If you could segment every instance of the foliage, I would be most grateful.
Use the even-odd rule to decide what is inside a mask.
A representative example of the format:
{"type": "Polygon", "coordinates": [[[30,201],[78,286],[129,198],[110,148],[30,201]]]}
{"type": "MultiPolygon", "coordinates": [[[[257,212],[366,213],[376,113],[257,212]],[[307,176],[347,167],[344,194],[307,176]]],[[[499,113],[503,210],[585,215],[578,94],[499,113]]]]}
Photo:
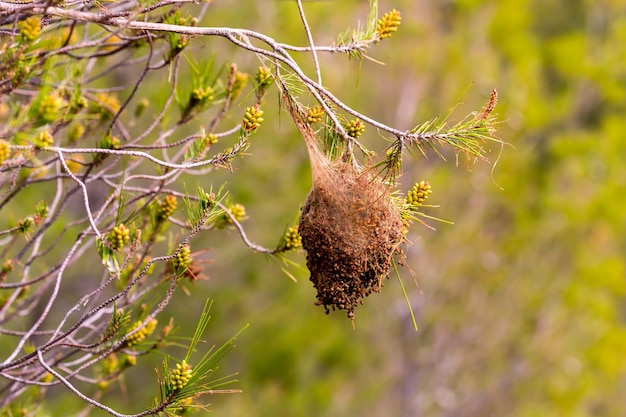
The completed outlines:
{"type": "MultiPolygon", "coordinates": [[[[231,378],[213,375],[226,352],[233,346],[234,338],[191,362],[208,322],[208,307],[202,312],[193,338],[175,337],[178,323],[188,331],[185,314],[175,314],[173,301],[181,291],[197,297],[208,259],[198,237],[226,235],[234,229],[250,249],[289,265],[286,253],[306,244],[295,224],[286,229],[275,248],[266,248],[251,241],[242,224],[248,217],[246,206],[234,198],[222,177],[232,173],[253,144],[274,153],[282,150],[262,143],[262,133],[269,120],[268,92],[275,88],[298,128],[313,132],[305,141],[308,148],[316,140],[329,158],[364,173],[358,182],[365,189],[367,180],[375,178],[380,189],[396,188],[405,153],[423,156],[430,147],[441,155],[441,144],[470,160],[485,159],[489,142],[500,142],[494,135],[496,92],[492,92],[486,108],[453,125],[441,117],[406,131],[392,127],[346,105],[323,84],[320,54],[341,53],[362,61],[368,57],[368,49],[395,35],[402,20],[396,8],[378,18],[378,2],[371,0],[366,26],[328,46],[316,46],[301,2],[296,2],[308,43],[302,47],[279,41],[259,31],[207,24],[211,3],[124,1],[109,3],[58,2],[5,2],[0,4],[0,93],[0,171],[2,175],[0,207],[5,215],[0,313],[2,348],[0,411],[10,415],[42,415],[53,408],[48,391],[62,387],[75,400],[62,405],[65,413],[102,411],[119,417],[128,405],[115,400],[115,388],[128,393],[133,415],[178,415],[209,406],[201,396],[223,392],[218,389],[231,378]],[[194,49],[201,41],[216,38],[261,61],[248,67],[254,78],[230,62],[218,62],[223,54],[200,60],[194,49]],[[151,405],[143,401],[141,389],[124,383],[137,378],[132,369],[151,367],[150,356],[164,357],[157,367],[158,390],[151,405]],[[364,138],[375,127],[389,144],[384,157],[376,159],[364,138]],[[304,53],[312,58],[314,77],[309,77],[295,56],[304,53]],[[180,347],[188,350],[184,359],[177,359],[180,347]],[[192,184],[201,175],[202,186],[192,184]]],[[[417,205],[393,196],[396,242],[418,211],[417,205]]],[[[390,258],[369,277],[378,289],[390,268],[390,258]]]]}

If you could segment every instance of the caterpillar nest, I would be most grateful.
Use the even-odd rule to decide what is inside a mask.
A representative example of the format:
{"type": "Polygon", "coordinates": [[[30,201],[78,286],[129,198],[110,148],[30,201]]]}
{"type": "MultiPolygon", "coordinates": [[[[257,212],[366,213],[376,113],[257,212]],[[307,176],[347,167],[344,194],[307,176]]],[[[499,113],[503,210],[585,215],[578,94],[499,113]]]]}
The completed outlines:
{"type": "Polygon", "coordinates": [[[328,315],[331,309],[346,310],[349,318],[353,318],[356,306],[363,303],[363,299],[374,292],[379,292],[393,264],[393,255],[401,251],[399,245],[403,242],[405,225],[398,207],[392,200],[389,187],[371,170],[338,160],[330,161],[319,148],[317,139],[313,130],[294,103],[286,98],[287,108],[304,137],[311,161],[313,182],[311,190],[302,208],[298,229],[302,239],[302,246],[307,254],[307,266],[310,272],[310,278],[317,292],[317,305],[323,305],[328,315]]]}

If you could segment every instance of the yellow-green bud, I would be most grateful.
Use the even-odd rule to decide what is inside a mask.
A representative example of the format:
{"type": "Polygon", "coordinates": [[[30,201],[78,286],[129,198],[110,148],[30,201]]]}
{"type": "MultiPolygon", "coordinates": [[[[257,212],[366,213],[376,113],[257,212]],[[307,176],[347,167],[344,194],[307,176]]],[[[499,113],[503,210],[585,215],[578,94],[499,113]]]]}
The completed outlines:
{"type": "Polygon", "coordinates": [[[59,115],[59,112],[64,103],[63,99],[55,92],[51,92],[53,93],[47,94],[41,98],[37,110],[38,114],[43,121],[47,123],[55,121],[59,115]]]}
{"type": "Polygon", "coordinates": [[[175,369],[171,369],[170,376],[171,389],[174,391],[182,389],[189,381],[192,376],[192,369],[190,365],[184,360],[182,362],[176,365],[175,369]]]}
{"type": "Polygon", "coordinates": [[[98,114],[105,120],[111,117],[111,113],[116,114],[120,110],[121,106],[119,99],[115,96],[111,94],[103,93],[99,93],[96,97],[97,101],[91,108],[92,113],[98,114]]]}
{"type": "Polygon", "coordinates": [[[113,373],[117,370],[119,365],[119,361],[117,355],[113,353],[108,356],[104,358],[101,362],[102,371],[105,376],[109,375],[113,373]]]}
{"type": "Polygon", "coordinates": [[[365,126],[363,122],[361,120],[357,119],[353,119],[344,126],[345,129],[348,135],[354,138],[358,138],[364,131],[365,130],[365,126]]]}
{"type": "Polygon", "coordinates": [[[192,261],[190,246],[186,245],[179,245],[179,250],[177,254],[174,258],[172,262],[173,270],[176,272],[182,272],[188,268],[192,261]]]}
{"type": "MultiPolygon", "coordinates": [[[[240,204],[232,204],[228,209],[231,214],[235,219],[235,220],[240,221],[244,219],[246,215],[246,211],[244,206],[240,204]]],[[[228,220],[231,224],[232,222],[229,217],[228,220]]]]}
{"type": "Polygon", "coordinates": [[[203,139],[205,148],[207,148],[211,145],[218,143],[218,137],[214,134],[209,134],[203,137],[203,139]]]}
{"type": "MultiPolygon", "coordinates": [[[[133,334],[127,337],[126,342],[129,347],[136,345],[142,341],[155,330],[157,322],[156,319],[152,319],[148,324],[133,334]]],[[[138,328],[142,325],[142,320],[137,320],[133,325],[130,331],[132,331],[138,328]]]]}
{"type": "Polygon", "coordinates": [[[302,246],[302,239],[298,231],[298,227],[297,226],[293,227],[289,227],[286,233],[284,238],[285,242],[285,250],[290,250],[298,248],[302,246]]]}
{"type": "Polygon", "coordinates": [[[316,123],[322,120],[324,116],[325,112],[321,106],[317,105],[317,106],[312,107],[307,110],[307,121],[311,124],[316,123]]]}
{"type": "MultiPolygon", "coordinates": [[[[103,137],[99,143],[98,147],[102,149],[107,149],[114,150],[119,149],[120,145],[120,140],[114,136],[108,135],[103,137]]],[[[108,157],[108,154],[104,153],[98,153],[94,155],[94,162],[97,166],[108,157]]]]}
{"type": "Polygon", "coordinates": [[[137,360],[136,356],[127,354],[123,356],[121,361],[120,362],[120,368],[125,368],[133,366],[135,366],[137,362],[137,360]]]}
{"type": "Polygon", "coordinates": [[[270,72],[267,67],[263,66],[259,66],[257,70],[255,77],[255,81],[257,82],[258,88],[266,89],[270,85],[272,84],[273,80],[270,72]]]}
{"type": "Polygon", "coordinates": [[[258,105],[254,105],[256,106],[246,108],[244,116],[242,120],[242,126],[245,131],[254,131],[258,129],[264,120],[262,116],[264,112],[260,109],[258,105]]]}
{"type": "Polygon", "coordinates": [[[176,196],[168,195],[159,203],[159,210],[157,216],[157,221],[162,222],[166,220],[172,215],[175,210],[177,206],[177,200],[176,196]]]}
{"type": "Polygon", "coordinates": [[[40,379],[40,381],[44,383],[48,383],[52,382],[54,378],[52,374],[48,372],[46,372],[40,379]]]}
{"type": "Polygon", "coordinates": [[[68,132],[68,140],[70,143],[74,143],[79,139],[82,137],[85,132],[85,128],[83,124],[79,123],[73,123],[68,132]]]}
{"type": "Polygon", "coordinates": [[[407,194],[406,200],[407,204],[412,206],[417,207],[421,206],[428,198],[432,192],[431,187],[429,183],[425,181],[420,181],[419,183],[415,183],[412,188],[407,194]]]}
{"type": "Polygon", "coordinates": [[[39,36],[41,29],[41,20],[36,16],[32,16],[17,23],[22,39],[30,42],[34,40],[39,36]]]}
{"type": "Polygon", "coordinates": [[[105,149],[110,149],[112,150],[119,149],[120,145],[120,140],[116,136],[106,135],[102,140],[100,144],[100,148],[105,149]]]}
{"type": "Polygon", "coordinates": [[[158,323],[158,319],[154,318],[147,323],[144,329],[145,329],[147,335],[151,335],[155,330],[158,323]]]}
{"type": "Polygon", "coordinates": [[[120,224],[115,226],[109,234],[109,241],[110,245],[113,250],[118,251],[122,249],[125,245],[129,243],[130,239],[130,231],[124,224],[120,224]]]}
{"type": "Polygon", "coordinates": [[[248,75],[242,72],[236,71],[234,77],[233,83],[231,89],[231,97],[233,101],[238,97],[248,81],[248,75]]]}
{"type": "Polygon", "coordinates": [[[200,195],[200,205],[203,212],[212,209],[215,205],[215,196],[212,192],[211,194],[204,192],[203,191],[200,195]]]}
{"type": "Polygon", "coordinates": [[[0,164],[7,160],[11,155],[11,149],[7,141],[0,139],[0,164]]]}
{"type": "Polygon", "coordinates": [[[95,385],[98,390],[103,391],[107,390],[110,385],[110,381],[106,380],[98,380],[95,385]]]}
{"type": "Polygon", "coordinates": [[[191,95],[191,99],[195,104],[204,103],[211,101],[214,97],[212,87],[208,86],[205,88],[200,87],[193,90],[191,95]]]}
{"type": "Polygon", "coordinates": [[[48,130],[44,130],[39,132],[38,133],[35,140],[35,146],[39,148],[43,148],[48,147],[53,145],[54,141],[52,136],[48,130]]]}
{"type": "Polygon", "coordinates": [[[383,15],[377,22],[377,33],[380,39],[390,38],[392,34],[397,31],[401,23],[401,15],[399,11],[393,8],[391,11],[383,15]]]}
{"type": "Polygon", "coordinates": [[[134,116],[137,118],[141,116],[145,110],[149,105],[150,101],[146,98],[142,98],[137,104],[135,108],[134,116]]]}
{"type": "Polygon", "coordinates": [[[83,158],[80,153],[75,155],[73,155],[72,159],[70,159],[66,160],[66,164],[71,172],[74,174],[78,173],[81,170],[83,166],[82,161],[83,163],[83,158]]]}

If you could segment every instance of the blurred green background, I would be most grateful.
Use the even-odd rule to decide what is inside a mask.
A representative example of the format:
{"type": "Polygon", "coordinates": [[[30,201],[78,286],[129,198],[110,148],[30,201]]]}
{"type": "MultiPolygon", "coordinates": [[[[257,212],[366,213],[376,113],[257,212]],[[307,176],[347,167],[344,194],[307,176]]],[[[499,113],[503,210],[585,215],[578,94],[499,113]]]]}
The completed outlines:
{"type": "MultiPolygon", "coordinates": [[[[415,333],[398,279],[388,280],[381,294],[372,295],[356,312],[356,330],[342,311],[326,316],[322,308],[314,306],[315,294],[305,269],[293,271],[299,282],[291,282],[277,263],[247,249],[235,231],[194,239],[193,248],[209,248],[208,280],[197,283],[191,295],[178,294],[171,313],[195,323],[205,296],[214,300],[209,342],[220,343],[249,323],[223,367],[225,372],[238,372],[240,394],[211,397],[213,415],[244,416],[464,416],[626,416],[626,327],[625,323],[626,183],[624,132],[626,128],[626,5],[623,0],[583,0],[435,1],[396,0],[380,2],[380,14],[396,7],[404,17],[399,32],[368,53],[385,66],[366,60],[361,64],[338,55],[321,55],[324,82],[335,95],[364,114],[403,130],[457,107],[452,116],[453,122],[482,107],[495,87],[499,93],[500,137],[508,144],[501,149],[494,145],[490,157],[496,168],[483,163],[469,164],[449,153],[447,162],[433,154],[427,159],[405,161],[402,189],[424,178],[433,186],[431,215],[453,221],[454,225],[431,222],[437,231],[414,225],[403,278],[420,329],[415,333]],[[417,275],[416,286],[408,268],[417,275]]],[[[278,114],[276,99],[270,92],[264,109],[266,122],[254,138],[249,157],[236,161],[234,174],[222,170],[210,178],[192,178],[187,187],[218,185],[227,180],[232,199],[246,206],[249,218],[245,224],[252,241],[274,247],[286,225],[294,221],[311,183],[305,147],[286,114],[278,114]]],[[[239,1],[216,0],[203,25],[249,27],[282,41],[305,45],[305,39],[294,2],[273,0],[239,1]]],[[[331,43],[339,33],[367,17],[368,1],[338,0],[304,4],[318,45],[331,43]]],[[[252,73],[259,64],[255,57],[236,50],[221,39],[197,39],[191,43],[197,58],[215,52],[219,58],[237,62],[240,69],[252,73]]],[[[380,150],[385,143],[372,127],[364,134],[369,147],[380,150]]],[[[309,55],[301,54],[301,63],[312,75],[309,55]]],[[[145,394],[152,397],[152,373],[145,394]]],[[[136,412],[139,401],[133,397],[130,408],[136,412]]],[[[290,258],[304,264],[302,253],[290,258]]]]}

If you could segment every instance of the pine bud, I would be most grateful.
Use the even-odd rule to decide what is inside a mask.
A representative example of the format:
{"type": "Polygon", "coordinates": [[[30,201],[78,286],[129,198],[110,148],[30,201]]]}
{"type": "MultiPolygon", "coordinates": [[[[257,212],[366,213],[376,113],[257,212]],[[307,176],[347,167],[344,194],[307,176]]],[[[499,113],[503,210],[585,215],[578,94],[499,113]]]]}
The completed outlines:
{"type": "Polygon", "coordinates": [[[41,30],[41,22],[39,18],[35,16],[32,16],[17,23],[22,39],[31,42],[36,39],[39,35],[41,30]]]}
{"type": "Polygon", "coordinates": [[[78,139],[82,137],[85,132],[85,128],[83,124],[79,123],[74,123],[71,127],[68,133],[68,141],[71,143],[75,143],[78,139]]]}
{"type": "Polygon", "coordinates": [[[256,106],[246,108],[244,116],[242,120],[242,126],[245,131],[254,131],[258,129],[264,120],[262,116],[264,112],[260,109],[258,105],[254,105],[256,106]]]}
{"type": "Polygon", "coordinates": [[[114,95],[105,93],[100,93],[96,95],[97,102],[91,106],[91,112],[97,114],[101,116],[103,120],[108,120],[112,115],[117,113],[121,109],[121,105],[118,98],[114,95]]]}
{"type": "MultiPolygon", "coordinates": [[[[232,204],[228,209],[231,214],[235,219],[235,220],[239,221],[243,220],[246,216],[246,210],[244,206],[240,204],[232,204]]],[[[232,222],[228,216],[227,218],[229,223],[233,223],[232,222]]]]}
{"type": "Polygon", "coordinates": [[[415,183],[412,188],[407,194],[406,203],[416,208],[422,205],[427,200],[429,196],[432,192],[431,187],[428,182],[424,181],[420,181],[419,183],[415,183]]]}
{"type": "Polygon", "coordinates": [[[285,250],[290,250],[300,248],[302,245],[302,240],[298,230],[297,226],[293,227],[289,227],[285,235],[284,239],[285,243],[284,244],[285,250]]]}
{"type": "Polygon", "coordinates": [[[399,11],[395,9],[383,15],[377,22],[377,32],[380,39],[390,38],[392,34],[397,31],[401,23],[401,16],[399,11]]]}
{"type": "Polygon", "coordinates": [[[257,69],[256,74],[254,78],[257,84],[257,95],[262,97],[265,93],[274,80],[269,70],[265,67],[262,66],[257,69]]]}
{"type": "Polygon", "coordinates": [[[192,102],[194,106],[200,104],[204,104],[214,99],[214,95],[213,90],[209,85],[205,88],[200,87],[193,90],[190,99],[190,107],[192,102]]]}
{"type": "Polygon", "coordinates": [[[171,370],[170,374],[170,378],[171,388],[174,391],[182,389],[188,382],[192,376],[192,367],[183,360],[180,364],[176,364],[175,369],[171,370]]]}
{"type": "Polygon", "coordinates": [[[325,113],[322,107],[318,105],[308,109],[307,114],[307,121],[311,124],[317,123],[323,119],[325,113]]]}
{"type": "MultiPolygon", "coordinates": [[[[142,328],[128,337],[126,340],[127,345],[130,347],[135,345],[139,343],[144,340],[147,336],[151,335],[154,331],[158,322],[156,319],[153,319],[149,322],[142,328]]],[[[142,324],[142,320],[137,320],[132,327],[131,331],[139,328],[142,324]]]]}
{"type": "Polygon", "coordinates": [[[37,108],[37,112],[40,117],[42,121],[47,123],[55,121],[59,115],[59,112],[64,103],[63,99],[56,93],[53,92],[42,97],[37,108]]]}
{"type": "Polygon", "coordinates": [[[162,222],[166,220],[172,215],[175,210],[177,206],[177,200],[176,196],[168,195],[159,203],[159,210],[157,214],[157,221],[162,222]]]}
{"type": "Polygon", "coordinates": [[[0,164],[1,164],[5,161],[10,158],[11,154],[11,149],[7,141],[0,139],[0,164]]]}
{"type": "Polygon", "coordinates": [[[118,251],[122,249],[125,245],[129,243],[130,239],[130,232],[128,228],[123,224],[118,224],[120,225],[114,227],[112,231],[110,232],[108,237],[110,245],[113,250],[118,251]]]}
{"type": "Polygon", "coordinates": [[[39,132],[38,133],[35,140],[35,146],[38,148],[43,148],[47,147],[52,146],[54,142],[52,136],[48,130],[44,130],[39,132]]]}
{"type": "Polygon", "coordinates": [[[231,94],[232,100],[235,100],[240,94],[248,81],[248,75],[244,73],[237,71],[235,71],[234,78],[231,90],[231,94]]]}
{"type": "Polygon", "coordinates": [[[190,247],[187,245],[183,246],[179,244],[179,250],[177,254],[174,258],[172,262],[173,270],[177,272],[182,272],[188,268],[192,261],[191,252],[190,247]]]}
{"type": "Polygon", "coordinates": [[[358,138],[363,133],[365,129],[365,125],[364,124],[361,120],[357,119],[354,119],[347,123],[344,127],[348,135],[354,138],[358,138]]]}

